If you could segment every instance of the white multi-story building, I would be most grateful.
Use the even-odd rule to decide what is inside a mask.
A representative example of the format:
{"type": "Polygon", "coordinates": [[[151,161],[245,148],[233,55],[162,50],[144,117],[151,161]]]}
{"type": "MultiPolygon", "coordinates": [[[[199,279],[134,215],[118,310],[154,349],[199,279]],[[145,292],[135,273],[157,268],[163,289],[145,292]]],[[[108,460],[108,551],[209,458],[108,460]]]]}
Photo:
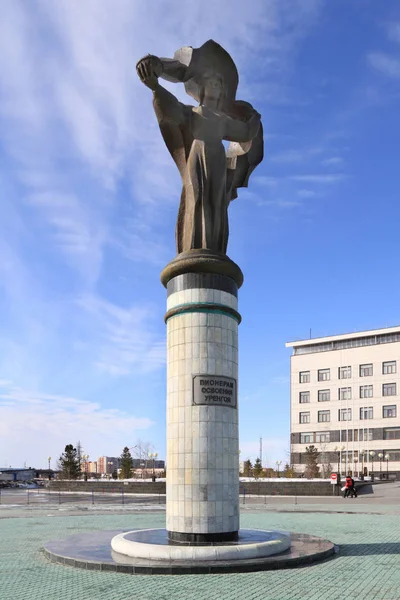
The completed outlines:
{"type": "Polygon", "coordinates": [[[285,345],[294,349],[291,359],[291,461],[295,471],[304,472],[306,464],[306,447],[312,444],[320,451],[318,459],[321,471],[338,470],[343,474],[349,471],[356,475],[373,473],[385,477],[387,473],[400,475],[400,326],[382,329],[290,342],[285,345]]]}

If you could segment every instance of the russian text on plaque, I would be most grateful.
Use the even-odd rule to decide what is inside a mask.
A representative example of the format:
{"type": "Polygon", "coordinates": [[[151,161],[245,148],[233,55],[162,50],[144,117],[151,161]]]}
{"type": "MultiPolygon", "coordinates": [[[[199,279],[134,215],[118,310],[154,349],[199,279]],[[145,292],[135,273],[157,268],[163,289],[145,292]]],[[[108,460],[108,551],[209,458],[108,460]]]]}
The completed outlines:
{"type": "Polygon", "coordinates": [[[222,376],[212,375],[195,375],[193,378],[193,405],[227,406],[236,408],[237,404],[237,388],[235,379],[222,376]]]}

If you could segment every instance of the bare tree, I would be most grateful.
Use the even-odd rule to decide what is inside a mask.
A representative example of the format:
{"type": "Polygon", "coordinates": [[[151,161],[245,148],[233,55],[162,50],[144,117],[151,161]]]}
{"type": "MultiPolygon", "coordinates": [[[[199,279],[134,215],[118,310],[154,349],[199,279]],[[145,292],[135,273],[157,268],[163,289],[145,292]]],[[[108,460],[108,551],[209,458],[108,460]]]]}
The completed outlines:
{"type": "Polygon", "coordinates": [[[144,465],[141,469],[142,477],[148,477],[149,475],[148,471],[149,467],[150,456],[154,451],[154,444],[151,442],[138,439],[136,443],[132,449],[132,456],[137,459],[144,465]]]}
{"type": "Polygon", "coordinates": [[[154,451],[154,444],[151,442],[138,439],[132,450],[133,457],[146,461],[149,459],[149,455],[154,451]]]}

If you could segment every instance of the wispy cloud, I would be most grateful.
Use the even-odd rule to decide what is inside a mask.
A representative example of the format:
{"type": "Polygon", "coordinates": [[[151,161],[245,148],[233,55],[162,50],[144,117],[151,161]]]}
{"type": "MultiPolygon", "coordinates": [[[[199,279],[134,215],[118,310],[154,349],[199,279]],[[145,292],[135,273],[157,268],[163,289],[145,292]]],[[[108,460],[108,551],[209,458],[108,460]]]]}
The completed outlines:
{"type": "Polygon", "coordinates": [[[98,353],[95,357],[95,364],[102,370],[112,375],[127,375],[135,371],[142,373],[157,370],[165,364],[165,339],[157,334],[154,321],[152,327],[152,314],[155,308],[151,306],[143,307],[135,306],[127,308],[122,308],[94,295],[90,295],[79,298],[78,303],[90,316],[90,346],[98,345],[98,353]]]}
{"type": "Polygon", "coordinates": [[[317,196],[317,192],[313,191],[315,190],[303,189],[301,189],[296,192],[299,197],[304,199],[316,197],[317,196]]]}
{"type": "Polygon", "coordinates": [[[262,186],[271,187],[273,188],[277,186],[279,182],[278,178],[269,176],[254,176],[252,179],[252,183],[257,184],[262,186]]]}
{"type": "Polygon", "coordinates": [[[53,465],[67,443],[76,443],[79,439],[84,440],[85,450],[95,459],[106,451],[120,455],[123,446],[136,437],[138,431],[150,428],[154,423],[145,416],[136,417],[124,411],[88,401],[66,396],[33,391],[21,388],[6,380],[1,380],[0,385],[0,408],[2,416],[0,423],[0,434],[2,441],[2,448],[0,458],[0,465],[7,465],[25,454],[29,466],[46,467],[46,457],[50,454],[53,458],[53,465]],[[21,445],[25,448],[21,452],[21,445]]]}
{"type": "Polygon", "coordinates": [[[321,162],[322,165],[327,166],[336,166],[341,165],[344,163],[344,159],[342,157],[338,156],[334,156],[323,160],[321,162]]]}
{"type": "MultiPolygon", "coordinates": [[[[149,49],[157,53],[171,55],[178,45],[186,40],[196,46],[212,36],[231,50],[242,74],[241,93],[250,92],[249,79],[256,83],[256,71],[267,77],[270,85],[282,83],[282,71],[293,59],[298,45],[317,18],[321,5],[320,0],[310,0],[306,5],[300,0],[289,0],[284,4],[276,0],[257,4],[243,14],[241,1],[222,2],[218,9],[206,12],[193,0],[189,0],[182,11],[179,2],[171,1],[157,11],[122,0],[112,7],[87,0],[84,5],[76,0],[61,0],[56,3],[46,0],[38,0],[36,11],[30,4],[11,3],[4,9],[0,33],[0,81],[6,91],[0,114],[8,151],[13,161],[14,183],[25,185],[28,196],[46,198],[47,204],[32,204],[47,221],[54,234],[51,239],[63,252],[67,261],[94,284],[101,273],[105,244],[120,237],[112,231],[116,216],[115,197],[121,180],[134,195],[136,207],[153,202],[159,219],[172,200],[177,208],[179,196],[179,176],[161,140],[152,110],[150,93],[138,81],[135,71],[135,61],[149,49]],[[267,60],[252,70],[253,58],[262,51],[267,60]],[[12,24],[19,33],[17,37],[12,33],[12,24]],[[55,40],[49,55],[48,43],[55,40]],[[80,259],[71,261],[74,252],[80,259]]],[[[114,245],[127,257],[153,262],[153,252],[141,252],[142,244],[149,245],[137,230],[126,235],[130,242],[114,245]]],[[[173,226],[173,217],[168,213],[167,217],[173,226]]]]}
{"type": "Polygon", "coordinates": [[[314,184],[328,185],[338,183],[344,181],[347,177],[345,174],[342,173],[338,174],[316,174],[296,175],[292,175],[287,178],[293,181],[314,184]]]}
{"type": "Polygon", "coordinates": [[[38,214],[43,218],[50,228],[49,244],[57,246],[65,255],[67,259],[74,268],[84,276],[86,281],[97,280],[101,266],[103,247],[107,237],[105,225],[98,220],[93,213],[93,207],[89,204],[85,205],[74,193],[61,193],[54,190],[43,192],[37,192],[30,195],[26,198],[26,202],[37,210],[38,214]]]}
{"type": "Polygon", "coordinates": [[[388,25],[387,30],[388,35],[389,39],[395,42],[400,43],[400,22],[393,22],[388,25]]]}
{"type": "Polygon", "coordinates": [[[275,163],[286,164],[298,163],[306,161],[320,154],[324,151],[324,147],[312,147],[314,148],[309,148],[289,149],[276,154],[270,156],[270,161],[275,163]]]}
{"type": "Polygon", "coordinates": [[[381,73],[391,78],[396,79],[400,78],[400,57],[394,56],[387,53],[381,52],[373,52],[368,55],[368,61],[370,65],[381,73]]]}
{"type": "Polygon", "coordinates": [[[296,200],[289,200],[281,199],[277,198],[279,199],[267,200],[262,200],[259,202],[259,206],[276,207],[274,208],[283,209],[289,209],[301,206],[301,202],[296,200]]]}
{"type": "MultiPolygon", "coordinates": [[[[170,57],[181,44],[198,46],[213,37],[231,52],[241,75],[238,97],[262,105],[266,99],[264,79],[268,81],[268,93],[278,100],[290,92],[289,78],[300,44],[317,21],[322,0],[272,0],[257,2],[244,12],[242,0],[224,0],[205,9],[196,1],[171,0],[158,6],[121,0],[113,4],[88,0],[38,0],[34,3],[10,2],[3,7],[0,23],[0,125],[2,132],[0,175],[0,284],[2,308],[0,373],[27,389],[58,389],[67,392],[75,385],[91,392],[96,389],[101,399],[117,377],[144,376],[165,366],[165,345],[162,312],[147,302],[151,292],[142,282],[142,275],[158,278],[159,267],[173,255],[173,234],[180,193],[180,177],[163,143],[152,108],[151,93],[137,80],[135,61],[148,52],[170,57]]],[[[274,203],[278,208],[291,208],[297,201],[281,193],[274,203]]],[[[277,185],[274,177],[259,178],[259,184],[272,189],[277,185]]],[[[173,86],[178,96],[189,103],[182,86],[173,86]]],[[[15,423],[17,413],[8,413],[3,423],[15,423]]],[[[58,421],[50,420],[55,432],[61,431],[58,421]]],[[[46,426],[44,440],[54,435],[46,426]]],[[[58,401],[42,398],[47,407],[58,401]]],[[[3,398],[10,408],[15,400],[3,398]]],[[[46,457],[50,449],[39,448],[46,457]]],[[[73,423],[66,412],[66,423],[73,423]]]]}

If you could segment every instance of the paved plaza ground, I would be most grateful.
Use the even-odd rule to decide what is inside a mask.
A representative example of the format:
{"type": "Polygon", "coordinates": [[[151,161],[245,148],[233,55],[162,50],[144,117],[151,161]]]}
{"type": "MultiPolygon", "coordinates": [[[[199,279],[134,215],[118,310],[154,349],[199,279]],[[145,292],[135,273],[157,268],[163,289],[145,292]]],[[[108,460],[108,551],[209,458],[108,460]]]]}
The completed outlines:
{"type": "Polygon", "coordinates": [[[243,574],[197,575],[174,576],[168,575],[147,576],[115,574],[81,570],[49,563],[40,551],[45,542],[75,534],[103,529],[165,527],[165,507],[162,500],[156,499],[143,502],[96,504],[73,497],[69,502],[58,504],[52,499],[43,495],[41,501],[27,505],[23,502],[7,503],[7,496],[3,494],[0,509],[0,599],[5,600],[163,600],[226,600],[317,600],[321,599],[400,600],[400,483],[374,486],[374,493],[356,499],[271,497],[254,499],[242,506],[241,523],[242,527],[288,530],[322,536],[334,542],[341,549],[335,557],[321,564],[293,569],[243,574]]]}

